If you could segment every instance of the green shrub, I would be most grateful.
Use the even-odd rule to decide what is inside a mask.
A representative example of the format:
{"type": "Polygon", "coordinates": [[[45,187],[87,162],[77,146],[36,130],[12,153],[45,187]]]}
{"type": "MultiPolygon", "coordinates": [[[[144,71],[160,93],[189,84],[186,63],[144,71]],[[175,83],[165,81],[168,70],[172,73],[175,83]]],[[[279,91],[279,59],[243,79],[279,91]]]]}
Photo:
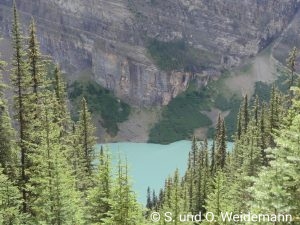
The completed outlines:
{"type": "Polygon", "coordinates": [[[225,117],[226,130],[227,138],[228,141],[233,141],[233,139],[232,138],[236,130],[237,126],[237,118],[239,111],[242,100],[236,96],[233,96],[228,102],[228,109],[230,109],[230,110],[229,114],[225,117]]]}
{"type": "Polygon", "coordinates": [[[280,71],[279,69],[278,73],[280,74],[277,78],[273,84],[269,84],[259,81],[255,83],[255,91],[254,96],[257,95],[261,101],[269,102],[271,95],[271,90],[273,85],[281,91],[281,92],[286,93],[287,93],[289,84],[289,79],[285,71],[280,71]]]}
{"type": "Polygon", "coordinates": [[[147,49],[149,54],[159,68],[165,71],[182,70],[191,72],[200,71],[205,68],[209,67],[211,63],[216,63],[216,56],[211,53],[207,51],[196,49],[188,45],[185,41],[181,40],[174,41],[168,42],[164,42],[154,39],[148,40],[147,49]]]}
{"type": "Polygon", "coordinates": [[[230,110],[230,106],[231,107],[229,102],[226,97],[223,96],[225,95],[219,94],[218,94],[215,100],[215,107],[221,110],[222,111],[230,110]]]}
{"type": "MultiPolygon", "coordinates": [[[[225,117],[226,133],[228,142],[233,140],[232,138],[237,126],[237,117],[239,110],[241,102],[241,99],[236,95],[231,96],[229,100],[219,93],[215,99],[215,104],[214,106],[222,111],[226,111],[229,110],[229,114],[225,117]]],[[[214,137],[215,129],[213,126],[212,128],[210,128],[207,134],[208,139],[209,138],[213,138],[214,137]]]]}
{"type": "Polygon", "coordinates": [[[152,143],[158,143],[167,144],[179,140],[190,139],[193,134],[195,129],[201,127],[208,127],[212,123],[208,117],[200,112],[200,111],[208,108],[208,103],[207,101],[208,97],[205,92],[193,91],[188,90],[184,93],[178,96],[171,101],[168,106],[163,109],[162,118],[155,126],[151,129],[148,141],[152,143]]]}
{"type": "Polygon", "coordinates": [[[103,128],[106,128],[107,132],[112,135],[116,135],[119,129],[117,123],[127,120],[130,113],[130,106],[127,104],[117,99],[112,93],[112,92],[102,87],[96,83],[91,81],[87,81],[83,82],[75,81],[70,85],[69,90],[69,97],[73,105],[72,116],[74,120],[78,120],[79,103],[83,96],[87,101],[89,109],[94,115],[101,115],[103,128]]]}
{"type": "Polygon", "coordinates": [[[265,83],[260,81],[259,81],[255,83],[255,95],[257,95],[261,101],[263,101],[268,102],[270,98],[271,90],[271,85],[265,83]]]}

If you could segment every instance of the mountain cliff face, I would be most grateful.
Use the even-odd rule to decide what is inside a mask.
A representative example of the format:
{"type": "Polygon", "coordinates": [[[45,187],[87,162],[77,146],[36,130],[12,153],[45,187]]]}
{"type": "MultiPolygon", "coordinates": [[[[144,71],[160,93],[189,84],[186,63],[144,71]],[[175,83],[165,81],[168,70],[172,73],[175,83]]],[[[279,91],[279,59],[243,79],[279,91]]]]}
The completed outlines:
{"type": "MultiPolygon", "coordinates": [[[[62,0],[16,0],[22,18],[27,25],[31,17],[35,18],[38,28],[39,39],[44,52],[53,56],[71,76],[87,69],[92,69],[95,81],[112,90],[119,97],[134,105],[144,106],[159,105],[165,105],[174,97],[186,89],[191,78],[198,78],[200,84],[205,76],[218,75],[222,69],[238,65],[242,59],[254,56],[276,38],[287,26],[296,13],[299,5],[297,0],[184,0],[62,0]],[[177,40],[182,40],[194,49],[214,54],[214,61],[201,69],[197,68],[187,72],[180,70],[161,71],[147,52],[147,47],[149,39],[170,42],[177,40]]],[[[0,31],[5,36],[10,34],[12,0],[0,0],[0,31]]]]}

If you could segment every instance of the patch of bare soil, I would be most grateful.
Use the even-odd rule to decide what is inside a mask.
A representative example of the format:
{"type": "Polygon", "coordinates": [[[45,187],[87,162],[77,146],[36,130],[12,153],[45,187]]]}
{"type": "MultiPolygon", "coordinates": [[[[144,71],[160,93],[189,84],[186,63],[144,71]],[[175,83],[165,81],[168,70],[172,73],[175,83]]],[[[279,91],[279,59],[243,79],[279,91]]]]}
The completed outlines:
{"type": "Polygon", "coordinates": [[[206,127],[202,127],[204,128],[199,128],[194,131],[194,136],[199,140],[204,140],[207,136],[208,128],[206,127]]]}
{"type": "Polygon", "coordinates": [[[212,126],[215,127],[217,123],[218,119],[218,118],[219,113],[221,117],[224,118],[230,113],[229,109],[228,111],[224,111],[224,112],[216,108],[213,108],[209,111],[201,111],[201,112],[209,117],[212,122],[212,126]]]}
{"type": "Polygon", "coordinates": [[[245,94],[252,95],[254,92],[254,88],[255,82],[260,81],[267,83],[269,83],[273,82],[276,78],[276,63],[273,57],[272,57],[269,54],[265,55],[257,56],[252,62],[251,68],[246,72],[236,72],[235,75],[231,76],[225,81],[225,85],[229,87],[229,89],[233,91],[235,93],[245,95],[245,94]]]}
{"type": "MultiPolygon", "coordinates": [[[[217,123],[219,113],[224,119],[227,115],[228,115],[230,111],[226,111],[222,112],[222,111],[216,108],[213,108],[209,111],[202,111],[200,112],[208,116],[212,122],[212,127],[215,127],[217,123]]],[[[194,132],[195,137],[200,140],[202,140],[206,138],[207,137],[208,127],[203,127],[196,129],[194,132]]]]}
{"type": "Polygon", "coordinates": [[[105,140],[105,142],[146,142],[148,141],[149,131],[155,123],[159,120],[160,116],[160,111],[158,108],[144,109],[133,108],[128,120],[124,122],[119,124],[119,131],[116,137],[111,137],[106,133],[102,131],[103,132],[98,132],[99,137],[100,135],[101,140],[105,140]]]}

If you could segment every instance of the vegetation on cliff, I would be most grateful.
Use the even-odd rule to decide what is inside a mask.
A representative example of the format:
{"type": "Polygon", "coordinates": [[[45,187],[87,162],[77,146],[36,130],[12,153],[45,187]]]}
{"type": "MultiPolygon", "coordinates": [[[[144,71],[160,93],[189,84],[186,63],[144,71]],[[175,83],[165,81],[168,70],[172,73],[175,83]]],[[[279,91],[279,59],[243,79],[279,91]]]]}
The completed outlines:
{"type": "Polygon", "coordinates": [[[151,129],[148,141],[152,143],[159,143],[166,144],[174,142],[179,140],[190,139],[193,135],[195,129],[201,127],[207,127],[212,124],[211,120],[204,114],[200,111],[208,109],[208,105],[210,104],[208,96],[205,95],[208,93],[202,90],[200,91],[195,90],[191,85],[188,91],[187,91],[173,99],[163,110],[162,117],[160,121],[151,129]]]}
{"type": "Polygon", "coordinates": [[[149,54],[154,61],[157,66],[162,70],[167,71],[177,70],[181,71],[194,72],[200,71],[206,68],[209,68],[211,64],[216,63],[216,56],[210,52],[194,48],[186,43],[186,41],[182,40],[178,40],[167,42],[160,41],[155,39],[150,39],[147,45],[147,49],[149,54]]]}
{"type": "Polygon", "coordinates": [[[78,120],[78,111],[81,99],[84,97],[87,101],[90,112],[95,116],[100,115],[102,120],[101,123],[110,135],[115,136],[118,131],[118,124],[127,120],[130,113],[130,106],[122,101],[118,99],[113,95],[111,91],[104,88],[95,82],[89,81],[75,81],[68,87],[69,97],[73,107],[71,115],[74,120],[78,120]]]}

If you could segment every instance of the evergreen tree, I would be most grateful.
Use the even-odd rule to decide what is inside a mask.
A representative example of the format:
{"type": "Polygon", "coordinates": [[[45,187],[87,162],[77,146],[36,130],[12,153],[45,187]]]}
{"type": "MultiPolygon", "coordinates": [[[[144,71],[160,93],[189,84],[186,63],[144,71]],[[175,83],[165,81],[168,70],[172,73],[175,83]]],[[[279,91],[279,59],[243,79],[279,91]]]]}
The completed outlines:
{"type": "Polygon", "coordinates": [[[259,122],[259,108],[260,108],[259,104],[259,100],[257,94],[255,97],[253,108],[253,113],[255,124],[255,126],[258,126],[259,122]]]}
{"type": "Polygon", "coordinates": [[[194,172],[194,168],[192,168],[192,159],[191,154],[192,156],[191,150],[189,153],[188,162],[188,166],[187,170],[185,174],[185,184],[187,191],[187,196],[186,200],[188,205],[188,209],[192,209],[194,205],[194,172]]]}
{"type": "Polygon", "coordinates": [[[245,133],[246,133],[249,121],[249,117],[248,100],[248,96],[247,93],[244,97],[241,113],[242,117],[241,121],[242,127],[242,132],[245,133]]]}
{"type": "Polygon", "coordinates": [[[30,172],[31,179],[29,181],[29,187],[31,194],[30,203],[33,216],[28,220],[34,224],[41,223],[58,225],[63,224],[83,224],[82,205],[79,194],[75,189],[75,179],[72,174],[72,170],[67,161],[65,153],[67,148],[61,138],[60,124],[55,119],[55,111],[53,102],[54,96],[48,99],[42,106],[40,118],[44,128],[40,134],[39,151],[34,152],[30,155],[30,159],[32,162],[32,166],[30,172]]]}
{"type": "Polygon", "coordinates": [[[219,137],[221,129],[222,123],[222,119],[220,114],[218,114],[217,124],[216,125],[216,130],[215,139],[216,141],[219,137]]]}
{"type": "MultiPolygon", "coordinates": [[[[214,189],[208,196],[206,207],[206,211],[214,214],[215,220],[212,224],[224,224],[221,215],[222,212],[232,212],[233,210],[231,209],[229,204],[228,204],[230,200],[230,196],[228,190],[228,182],[226,176],[224,172],[218,171],[216,174],[213,184],[214,189]]],[[[210,224],[212,223],[208,221],[204,221],[203,224],[210,224]]]]}
{"type": "Polygon", "coordinates": [[[151,191],[149,186],[147,189],[147,199],[146,208],[150,210],[152,209],[153,205],[152,199],[151,196],[151,191]]]}
{"type": "Polygon", "coordinates": [[[242,128],[241,117],[241,110],[239,110],[238,117],[237,129],[236,136],[236,140],[239,140],[241,136],[242,132],[242,128]]]}
{"type": "Polygon", "coordinates": [[[197,140],[195,136],[194,136],[192,140],[192,144],[190,154],[189,152],[188,170],[186,174],[186,182],[188,186],[188,194],[189,208],[191,211],[195,207],[196,201],[196,187],[195,182],[197,178],[196,176],[197,162],[199,155],[199,150],[197,140]]]}
{"type": "Polygon", "coordinates": [[[110,216],[105,222],[104,224],[111,225],[137,225],[142,224],[144,220],[142,216],[142,212],[140,207],[137,202],[136,197],[132,189],[128,175],[128,167],[126,162],[125,166],[119,158],[117,177],[113,183],[112,190],[111,209],[109,214],[110,216]]]}
{"type": "MultiPolygon", "coordinates": [[[[297,53],[297,49],[298,48],[294,47],[293,48],[289,53],[289,55],[286,61],[287,61],[287,67],[289,71],[290,75],[289,84],[289,89],[293,86],[294,86],[295,73],[296,69],[296,63],[297,53]]],[[[292,97],[291,95],[290,97],[292,97]]]]}
{"type": "Polygon", "coordinates": [[[274,136],[279,129],[282,124],[282,120],[284,117],[284,111],[285,111],[283,103],[283,97],[281,93],[276,89],[274,85],[273,86],[271,92],[271,97],[269,105],[269,113],[268,120],[267,133],[267,137],[268,145],[271,147],[275,147],[274,136]]]}
{"type": "MultiPolygon", "coordinates": [[[[300,160],[300,153],[299,149],[300,143],[299,139],[300,127],[300,88],[294,88],[293,90],[295,96],[293,102],[292,109],[288,112],[294,116],[291,123],[280,130],[280,134],[275,138],[276,148],[268,151],[269,155],[272,159],[270,163],[270,167],[260,172],[259,177],[255,180],[255,184],[251,189],[253,193],[253,211],[263,213],[286,214],[291,214],[295,218],[299,218],[300,206],[299,190],[300,182],[299,176],[300,166],[299,162],[300,160]]],[[[276,223],[280,225],[284,223],[276,223]]]]}
{"type": "Polygon", "coordinates": [[[221,161],[221,149],[222,135],[222,119],[220,114],[219,113],[216,127],[216,132],[214,142],[215,140],[215,148],[213,153],[214,153],[214,162],[215,172],[218,168],[219,169],[221,161]]]}
{"type": "Polygon", "coordinates": [[[4,169],[0,167],[0,224],[11,225],[22,225],[21,221],[22,221],[19,210],[21,206],[21,198],[20,193],[18,189],[14,183],[4,174],[3,170],[4,169]]]}
{"type": "Polygon", "coordinates": [[[208,143],[206,138],[204,141],[203,160],[204,158],[203,167],[203,176],[202,185],[203,183],[202,192],[202,197],[203,201],[202,210],[204,210],[203,207],[207,198],[207,196],[210,192],[210,182],[211,178],[210,173],[210,163],[209,158],[208,143]]]}
{"type": "Polygon", "coordinates": [[[11,76],[12,83],[15,94],[14,100],[15,106],[15,111],[16,119],[18,123],[18,135],[19,137],[18,144],[20,148],[20,155],[21,159],[20,168],[20,188],[22,192],[23,207],[22,211],[27,214],[28,210],[28,206],[27,204],[28,198],[28,194],[26,190],[26,185],[29,179],[28,174],[27,176],[26,171],[29,165],[30,164],[28,160],[29,144],[31,141],[29,137],[32,132],[29,128],[30,120],[31,122],[30,104],[31,82],[31,78],[28,72],[28,65],[25,58],[26,54],[23,47],[23,37],[20,28],[19,20],[15,2],[14,1],[13,12],[12,41],[13,51],[14,49],[13,58],[13,73],[11,76]]]}
{"type": "Polygon", "coordinates": [[[164,207],[172,208],[171,207],[171,191],[173,183],[172,177],[170,176],[166,179],[165,183],[164,192],[165,196],[164,194],[164,207]]]}
{"type": "Polygon", "coordinates": [[[77,122],[75,130],[75,137],[74,142],[75,140],[76,145],[74,145],[74,151],[73,156],[76,158],[73,158],[73,165],[76,165],[76,169],[75,171],[78,181],[79,186],[77,187],[81,190],[84,191],[92,185],[92,178],[91,176],[94,169],[93,163],[95,159],[95,153],[96,137],[94,136],[95,130],[92,120],[90,112],[88,111],[87,104],[84,97],[81,102],[81,108],[79,121],[77,122]]]}
{"type": "Polygon", "coordinates": [[[90,112],[88,110],[87,103],[85,99],[83,98],[81,102],[82,106],[80,113],[80,116],[76,129],[78,135],[80,148],[85,162],[85,169],[88,175],[91,175],[93,170],[93,164],[95,151],[94,147],[96,143],[96,137],[94,136],[95,130],[95,128],[93,124],[90,112]]]}
{"type": "Polygon", "coordinates": [[[1,70],[3,69],[4,63],[5,62],[0,61],[0,156],[1,154],[0,161],[0,167],[4,168],[4,173],[9,176],[10,179],[12,180],[16,178],[17,173],[16,169],[17,165],[17,152],[15,151],[16,147],[15,142],[15,133],[13,129],[11,124],[11,120],[9,116],[6,99],[5,101],[4,96],[4,88],[6,87],[2,82],[1,70]]]}
{"type": "Polygon", "coordinates": [[[267,147],[266,127],[265,116],[265,108],[266,108],[265,104],[262,104],[260,115],[260,125],[259,123],[260,128],[260,132],[261,141],[260,145],[262,158],[262,164],[265,166],[269,165],[268,164],[268,160],[266,156],[265,150],[267,147]]]}
{"type": "Polygon", "coordinates": [[[56,97],[56,116],[58,121],[60,121],[60,125],[63,127],[62,136],[66,136],[71,128],[71,122],[69,110],[68,111],[67,104],[68,106],[65,83],[58,65],[55,67],[54,74],[54,79],[52,83],[53,85],[56,97]]]}
{"type": "Polygon", "coordinates": [[[211,158],[210,156],[211,160],[211,163],[210,168],[211,176],[212,176],[214,175],[216,171],[215,160],[215,140],[213,140],[213,143],[211,149],[211,158]]]}
{"type": "Polygon", "coordinates": [[[97,173],[92,177],[95,183],[93,187],[88,190],[87,201],[87,220],[88,224],[101,224],[105,222],[109,217],[112,206],[111,198],[112,200],[112,184],[111,161],[108,153],[102,149],[100,153],[98,169],[97,173]]]}
{"type": "Polygon", "coordinates": [[[259,170],[262,165],[263,159],[261,154],[260,141],[261,137],[259,132],[259,128],[255,125],[255,119],[254,119],[249,122],[249,123],[247,132],[243,138],[244,140],[244,144],[239,146],[239,147],[243,149],[243,161],[242,168],[245,176],[252,176],[257,175],[257,174],[259,170]]]}
{"type": "MultiPolygon", "coordinates": [[[[31,79],[30,84],[32,89],[30,92],[30,101],[31,120],[32,118],[31,125],[31,129],[36,132],[32,132],[31,137],[30,136],[31,141],[37,145],[39,144],[39,132],[44,126],[40,124],[38,127],[39,121],[39,115],[41,111],[41,107],[46,99],[50,98],[51,93],[50,92],[50,84],[46,77],[46,71],[45,69],[46,61],[42,59],[40,51],[39,43],[36,36],[36,32],[35,23],[33,19],[32,20],[29,27],[29,43],[27,51],[28,61],[28,71],[30,75],[31,79]]],[[[37,151],[36,150],[31,151],[37,151]]]]}
{"type": "MultiPolygon", "coordinates": [[[[271,94],[269,110],[269,130],[270,134],[272,134],[274,129],[275,127],[276,129],[276,121],[277,123],[276,118],[276,114],[275,116],[276,108],[276,90],[274,84],[272,87],[271,94]]],[[[272,144],[270,140],[271,145],[272,144]]]]}
{"type": "Polygon", "coordinates": [[[193,174],[195,171],[196,163],[198,151],[198,147],[197,140],[195,136],[194,135],[192,140],[191,155],[191,159],[190,157],[191,162],[190,162],[192,170],[193,170],[193,174]]]}
{"type": "Polygon", "coordinates": [[[207,140],[203,140],[205,141],[201,144],[200,151],[197,162],[196,184],[195,198],[196,200],[192,210],[192,212],[196,213],[203,212],[204,210],[203,206],[205,203],[209,187],[208,182],[209,178],[209,174],[210,168],[209,169],[208,149],[208,145],[207,140]]]}
{"type": "Polygon", "coordinates": [[[225,167],[226,157],[226,136],[225,123],[224,119],[221,119],[220,122],[220,130],[217,130],[216,148],[216,157],[215,155],[216,161],[216,168],[222,169],[225,167]]]}
{"type": "Polygon", "coordinates": [[[170,224],[176,225],[181,224],[186,224],[190,225],[194,223],[190,221],[183,221],[187,218],[182,215],[186,215],[191,211],[187,211],[185,210],[190,210],[186,201],[185,196],[185,191],[184,184],[181,184],[180,177],[178,169],[176,169],[173,176],[168,178],[165,185],[164,199],[165,199],[162,206],[160,210],[160,215],[165,215],[166,211],[168,213],[165,219],[163,216],[159,224],[165,224],[163,225],[170,224]]]}
{"type": "Polygon", "coordinates": [[[158,198],[158,204],[157,205],[158,209],[161,208],[162,205],[164,201],[164,191],[161,187],[158,198]]]}
{"type": "Polygon", "coordinates": [[[183,201],[180,182],[179,173],[178,169],[176,169],[173,179],[173,185],[171,191],[171,201],[172,217],[175,219],[172,221],[174,225],[180,224],[179,217],[180,213],[182,213],[183,207],[183,201]]]}
{"type": "Polygon", "coordinates": [[[252,199],[248,189],[247,190],[248,187],[253,185],[250,178],[242,171],[232,171],[229,173],[227,173],[227,193],[226,198],[222,198],[222,201],[226,202],[226,206],[228,211],[222,211],[225,212],[232,212],[235,214],[239,214],[243,212],[249,212],[250,210],[249,203],[252,199]]]}
{"type": "Polygon", "coordinates": [[[158,199],[156,195],[155,190],[153,190],[152,195],[152,206],[157,212],[158,208],[158,199]]]}
{"type": "Polygon", "coordinates": [[[186,184],[186,180],[184,178],[182,181],[182,190],[183,206],[183,210],[186,212],[191,212],[189,204],[189,199],[188,188],[186,184]]]}
{"type": "Polygon", "coordinates": [[[49,85],[48,81],[46,79],[46,74],[45,69],[46,61],[42,59],[42,57],[40,51],[39,43],[36,36],[36,29],[34,20],[32,18],[32,20],[29,27],[29,39],[28,52],[28,56],[29,72],[31,76],[32,82],[31,81],[32,87],[32,91],[34,95],[35,99],[35,101],[38,105],[38,99],[39,101],[42,96],[42,94],[49,85]]]}

